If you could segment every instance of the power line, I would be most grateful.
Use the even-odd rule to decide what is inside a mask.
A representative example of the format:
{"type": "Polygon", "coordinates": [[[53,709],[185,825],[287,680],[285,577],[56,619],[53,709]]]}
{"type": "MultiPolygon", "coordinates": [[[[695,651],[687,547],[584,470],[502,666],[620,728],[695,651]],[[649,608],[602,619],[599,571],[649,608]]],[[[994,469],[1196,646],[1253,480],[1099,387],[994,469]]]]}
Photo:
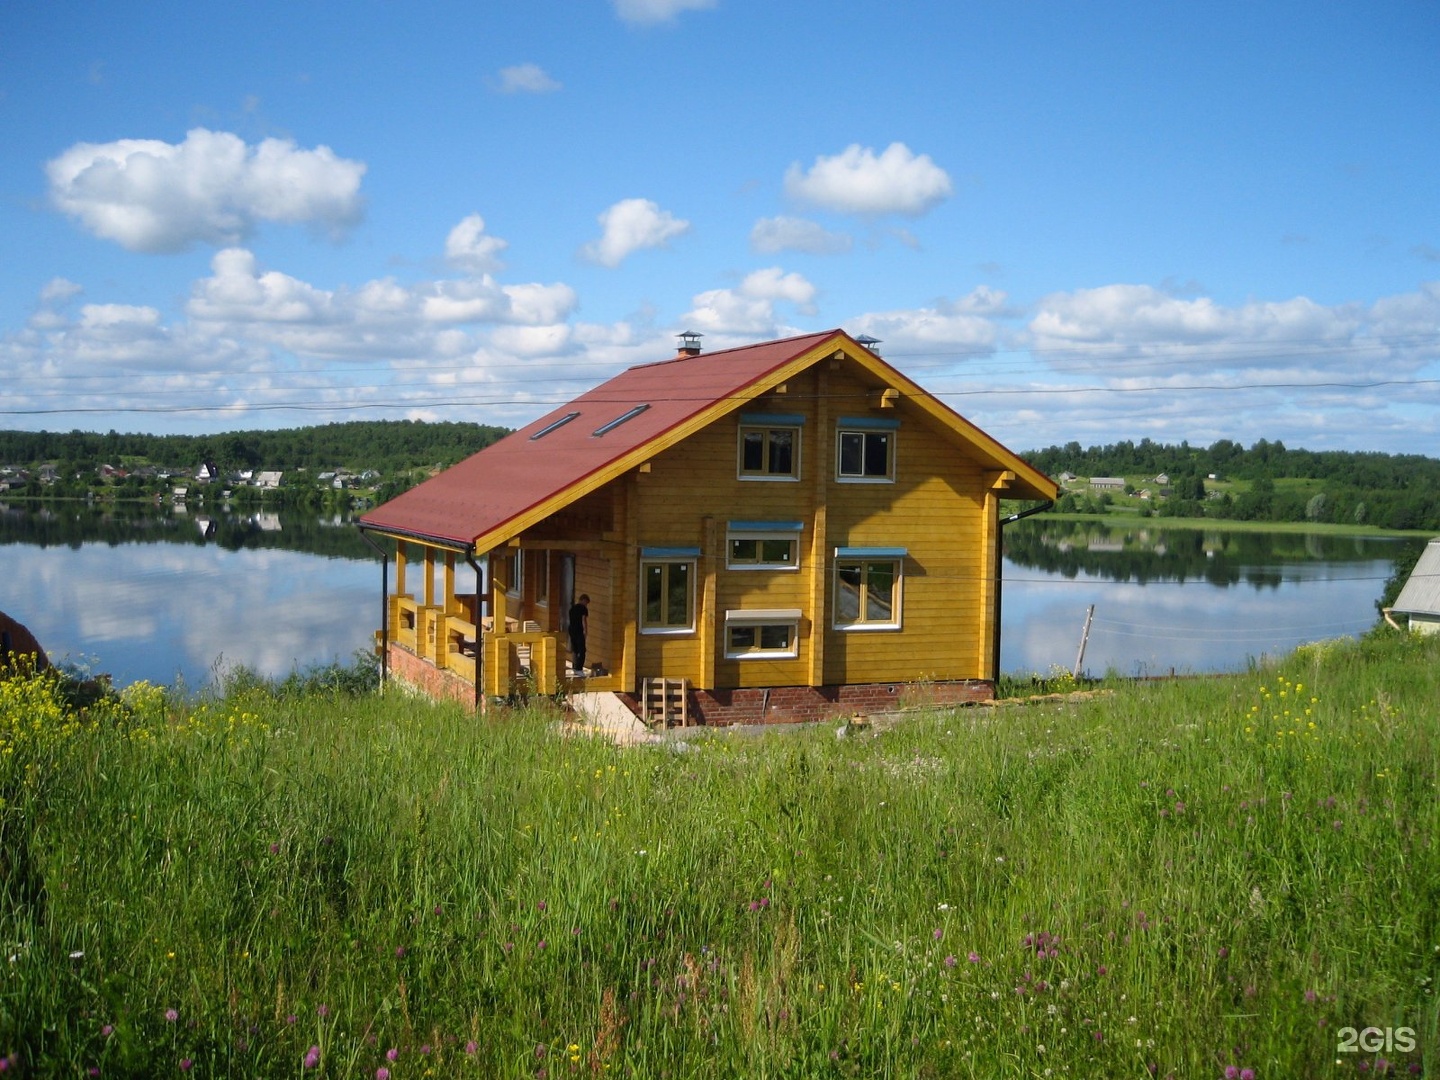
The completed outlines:
{"type": "MultiPolygon", "coordinates": [[[[1228,366],[1328,357],[1373,356],[1377,350],[1440,348],[1440,334],[1388,337],[1382,341],[1335,342],[1325,338],[1291,339],[1284,348],[1275,348],[1258,339],[1237,339],[1225,345],[1166,342],[1117,344],[1099,343],[1090,348],[1076,344],[1060,349],[1044,349],[1021,353],[1013,350],[990,352],[975,349],[888,351],[885,358],[918,361],[907,366],[925,368],[952,366],[955,358],[983,359],[989,367],[973,367],[973,378],[987,378],[999,370],[1038,364],[1052,370],[1089,370],[1102,360],[1108,370],[1118,367],[1162,367],[1224,362],[1228,366]],[[1162,355],[1146,349],[1166,350],[1162,355]]],[[[384,356],[365,366],[325,367],[323,374],[346,374],[372,371],[378,366],[408,365],[430,372],[499,371],[523,371],[529,373],[553,368],[571,371],[617,367],[615,360],[577,356],[551,360],[445,364],[431,364],[422,359],[384,356]]],[[[37,374],[16,377],[54,381],[105,379],[122,380],[135,378],[135,371],[37,374]]],[[[272,375],[305,373],[278,368],[270,372],[253,373],[194,368],[166,370],[161,375],[183,374],[232,378],[240,374],[272,375]]]]}
{"type": "MultiPolygon", "coordinates": [[[[461,407],[505,407],[561,405],[576,399],[514,398],[479,399],[473,398],[449,398],[441,399],[413,399],[402,402],[331,403],[315,402],[248,403],[180,406],[136,405],[75,406],[56,408],[0,408],[0,415],[56,415],[98,413],[127,414],[155,414],[217,412],[307,411],[311,412],[461,407]]],[[[1273,389],[1342,389],[1353,390],[1440,385],[1440,379],[1331,381],[1169,385],[1142,387],[1110,387],[986,388],[970,390],[937,390],[924,395],[902,395],[911,398],[922,396],[938,398],[1097,394],[1119,394],[1251,391],[1273,389]]],[[[387,389],[390,383],[335,388],[337,392],[387,389]]],[[[630,397],[588,399],[597,404],[632,402],[630,397]]],[[[666,399],[677,402],[725,400],[710,396],[666,399]]],[[[855,399],[865,396],[857,394],[826,395],[835,399],[855,399]]],[[[749,400],[745,395],[734,395],[733,400],[749,400]]],[[[813,399],[814,395],[795,395],[799,398],[813,399]]]]}

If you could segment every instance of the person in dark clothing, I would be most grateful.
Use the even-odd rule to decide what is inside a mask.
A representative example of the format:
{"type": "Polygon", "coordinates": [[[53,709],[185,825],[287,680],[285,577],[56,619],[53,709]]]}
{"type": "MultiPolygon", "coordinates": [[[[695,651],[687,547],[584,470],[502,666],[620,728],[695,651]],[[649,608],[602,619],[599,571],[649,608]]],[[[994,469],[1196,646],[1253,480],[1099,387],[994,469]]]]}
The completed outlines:
{"type": "Polygon", "coordinates": [[[574,673],[578,675],[583,673],[586,656],[586,642],[588,630],[588,606],[590,599],[587,594],[582,594],[569,610],[568,626],[572,656],[572,666],[574,673]]]}

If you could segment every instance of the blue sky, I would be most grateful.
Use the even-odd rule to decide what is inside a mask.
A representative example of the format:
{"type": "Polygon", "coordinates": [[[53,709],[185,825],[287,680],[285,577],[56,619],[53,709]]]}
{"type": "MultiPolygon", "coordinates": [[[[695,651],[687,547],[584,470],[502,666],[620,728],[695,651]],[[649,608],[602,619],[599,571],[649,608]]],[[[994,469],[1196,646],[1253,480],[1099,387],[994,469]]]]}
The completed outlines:
{"type": "Polygon", "coordinates": [[[679,330],[700,330],[708,349],[836,326],[882,339],[884,356],[1008,445],[1276,438],[1291,446],[1440,454],[1440,13],[1432,2],[1360,3],[761,3],[756,0],[540,0],[524,3],[20,3],[0,12],[0,428],[209,432],[383,416],[520,424],[627,365],[670,356],[679,330]]]}

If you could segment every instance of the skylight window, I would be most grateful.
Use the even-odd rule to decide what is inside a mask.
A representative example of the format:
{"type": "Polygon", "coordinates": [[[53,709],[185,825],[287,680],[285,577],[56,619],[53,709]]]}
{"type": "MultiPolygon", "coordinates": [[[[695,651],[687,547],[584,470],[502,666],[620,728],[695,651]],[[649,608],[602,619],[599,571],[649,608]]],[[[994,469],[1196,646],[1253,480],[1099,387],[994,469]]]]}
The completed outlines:
{"type": "Polygon", "coordinates": [[[632,408],[625,413],[595,430],[591,436],[598,437],[604,435],[639,415],[650,408],[650,404],[641,404],[632,408]]]}
{"type": "Polygon", "coordinates": [[[540,439],[572,421],[581,414],[578,412],[570,412],[551,423],[528,438],[532,441],[540,439]]]}

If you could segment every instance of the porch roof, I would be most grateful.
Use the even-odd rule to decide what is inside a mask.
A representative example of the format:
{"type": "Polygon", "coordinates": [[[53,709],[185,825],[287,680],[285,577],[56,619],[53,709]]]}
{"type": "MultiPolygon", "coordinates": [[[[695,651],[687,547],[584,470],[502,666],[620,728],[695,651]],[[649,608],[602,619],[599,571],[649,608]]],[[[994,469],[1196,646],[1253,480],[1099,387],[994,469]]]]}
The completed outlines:
{"type": "Polygon", "coordinates": [[[1021,492],[1053,498],[1055,484],[929,395],[840,330],[827,331],[636,366],[621,373],[360,518],[364,528],[483,552],[512,538],[547,515],[591,491],[840,348],[863,365],[877,369],[996,464],[1019,472],[1021,492]]]}

